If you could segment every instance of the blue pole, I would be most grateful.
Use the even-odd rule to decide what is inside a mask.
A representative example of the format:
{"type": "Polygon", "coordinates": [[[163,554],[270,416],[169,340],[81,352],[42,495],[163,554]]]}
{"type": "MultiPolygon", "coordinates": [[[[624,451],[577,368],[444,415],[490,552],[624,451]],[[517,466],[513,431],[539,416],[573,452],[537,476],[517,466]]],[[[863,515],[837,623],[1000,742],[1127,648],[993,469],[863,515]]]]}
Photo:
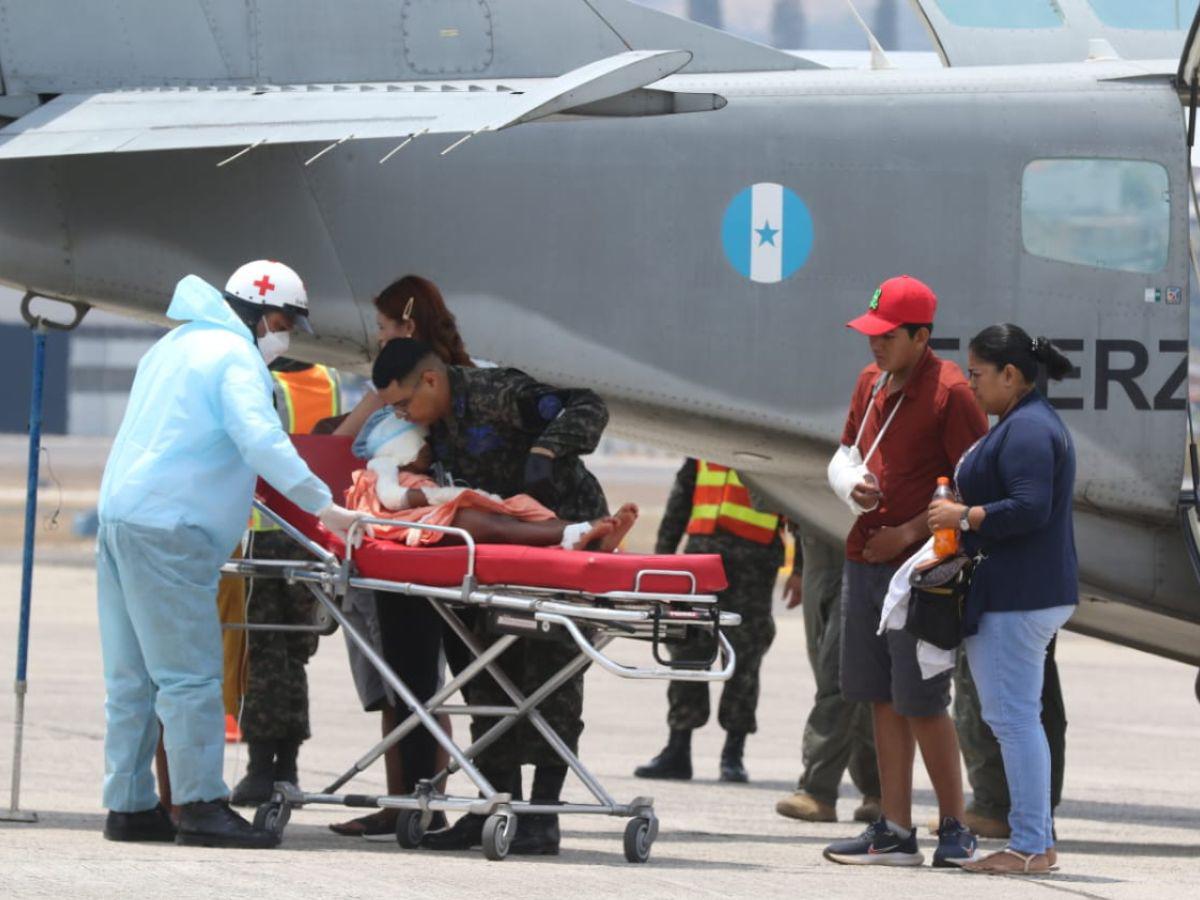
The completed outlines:
{"type": "Polygon", "coordinates": [[[20,812],[19,801],[24,720],[24,701],[27,690],[27,669],[38,489],[45,361],[46,328],[38,322],[33,331],[34,349],[31,398],[30,404],[28,474],[18,644],[15,687],[16,709],[14,720],[14,743],[10,807],[7,814],[0,814],[0,818],[34,821],[36,816],[20,812]]]}

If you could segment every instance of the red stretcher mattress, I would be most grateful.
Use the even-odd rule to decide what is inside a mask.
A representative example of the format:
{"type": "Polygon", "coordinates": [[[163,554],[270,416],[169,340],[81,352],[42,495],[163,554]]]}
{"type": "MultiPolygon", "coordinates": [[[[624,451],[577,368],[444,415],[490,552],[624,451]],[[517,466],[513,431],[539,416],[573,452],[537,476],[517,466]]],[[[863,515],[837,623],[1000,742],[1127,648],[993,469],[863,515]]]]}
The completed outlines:
{"type": "MultiPolygon", "coordinates": [[[[638,572],[655,569],[690,573],[695,579],[694,593],[713,594],[728,587],[720,556],[691,554],[667,556],[602,553],[511,545],[477,545],[476,574],[480,584],[509,584],[601,594],[616,591],[633,591],[638,572]]],[[[368,539],[352,556],[361,577],[455,588],[463,582],[468,556],[465,546],[413,548],[390,541],[368,539]]],[[[364,466],[351,452],[352,440],[347,437],[295,435],[292,441],[313,471],[329,485],[337,502],[342,502],[352,472],[364,466]]],[[[257,490],[259,499],[316,543],[342,558],[345,549],[343,541],[260,479],[257,490]]],[[[642,592],[693,593],[691,578],[681,574],[644,576],[639,586],[642,592]]]]}

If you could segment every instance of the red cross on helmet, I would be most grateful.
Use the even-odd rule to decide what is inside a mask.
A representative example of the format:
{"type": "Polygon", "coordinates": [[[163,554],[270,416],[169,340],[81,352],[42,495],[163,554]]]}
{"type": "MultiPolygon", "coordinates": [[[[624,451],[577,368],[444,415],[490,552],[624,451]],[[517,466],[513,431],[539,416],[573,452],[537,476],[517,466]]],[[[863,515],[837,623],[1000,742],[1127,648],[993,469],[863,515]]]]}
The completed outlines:
{"type": "Polygon", "coordinates": [[[290,267],[280,262],[269,260],[259,260],[247,263],[236,270],[225,285],[225,293],[246,302],[269,308],[280,309],[292,315],[296,328],[313,334],[308,318],[308,301],[306,289],[298,274],[290,267]]]}

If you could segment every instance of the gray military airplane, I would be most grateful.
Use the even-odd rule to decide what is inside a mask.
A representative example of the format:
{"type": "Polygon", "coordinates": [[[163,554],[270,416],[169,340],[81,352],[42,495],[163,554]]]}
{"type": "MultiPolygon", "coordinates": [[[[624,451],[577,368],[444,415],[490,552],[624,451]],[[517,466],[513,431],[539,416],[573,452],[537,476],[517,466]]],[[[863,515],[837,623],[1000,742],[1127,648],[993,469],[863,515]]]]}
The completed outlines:
{"type": "Polygon", "coordinates": [[[935,347],[962,361],[967,339],[984,325],[1009,319],[1056,340],[1078,365],[1073,378],[1048,390],[1078,439],[1077,530],[1085,601],[1073,623],[1076,630],[1200,665],[1196,492],[1179,490],[1186,477],[1190,169],[1187,148],[1200,47],[1184,33],[1198,4],[1171,0],[914,0],[945,65],[937,70],[899,71],[877,52],[871,70],[836,70],[620,0],[108,0],[104,3],[0,1],[0,280],[24,290],[161,321],[173,282],[189,271],[217,281],[248,257],[283,258],[307,278],[319,337],[296,351],[315,360],[363,366],[372,354],[370,297],[399,273],[422,272],[446,290],[473,353],[561,383],[591,384],[605,395],[620,433],[735,466],[787,512],[840,538],[849,523],[823,477],[866,346],[845,327],[884,277],[908,271],[932,283],[942,300],[935,347]]]}

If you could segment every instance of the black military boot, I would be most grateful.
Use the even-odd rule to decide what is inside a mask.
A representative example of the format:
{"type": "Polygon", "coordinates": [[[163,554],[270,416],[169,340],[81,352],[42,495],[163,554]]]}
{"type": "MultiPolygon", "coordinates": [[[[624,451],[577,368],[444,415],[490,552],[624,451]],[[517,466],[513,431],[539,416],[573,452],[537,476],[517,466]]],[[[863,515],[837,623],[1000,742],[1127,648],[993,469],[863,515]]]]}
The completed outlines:
{"type": "Polygon", "coordinates": [[[275,769],[275,760],[276,742],[253,742],[248,744],[248,758],[247,773],[236,785],[230,798],[231,803],[238,806],[255,806],[268,801],[271,797],[276,776],[275,769]]]}
{"type": "Polygon", "coordinates": [[[691,730],[681,729],[672,729],[666,747],[647,764],[637,767],[634,773],[636,777],[654,779],[691,780],[693,774],[691,758],[691,730]]]}
{"type": "Polygon", "coordinates": [[[743,764],[743,758],[746,733],[728,732],[720,759],[720,781],[725,782],[744,783],[749,781],[748,773],[743,764]]]}
{"type": "MultiPolygon", "coordinates": [[[[518,817],[517,830],[509,851],[510,855],[557,855],[560,849],[561,837],[558,816],[554,814],[526,814],[518,817]]],[[[531,803],[546,805],[558,804],[568,770],[566,766],[538,766],[535,770],[534,780],[531,792],[531,803]]]]}
{"type": "Polygon", "coordinates": [[[279,741],[276,745],[274,767],[274,782],[286,782],[298,786],[298,753],[301,741],[279,741]]]}
{"type": "Polygon", "coordinates": [[[133,842],[170,842],[175,840],[176,829],[166,808],[160,803],[153,809],[129,813],[123,812],[109,811],[105,823],[103,833],[104,838],[112,841],[133,842]]]}
{"type": "MultiPolygon", "coordinates": [[[[482,832],[486,817],[478,814],[468,813],[460,817],[451,827],[438,831],[430,831],[423,836],[420,846],[424,849],[439,851],[452,851],[474,849],[482,846],[482,832]]],[[[519,800],[522,796],[521,774],[518,768],[515,774],[510,772],[503,773],[485,772],[484,775],[498,792],[511,794],[513,800],[519,800]]]]}
{"type": "Polygon", "coordinates": [[[224,800],[183,804],[180,809],[180,821],[175,841],[181,845],[243,849],[266,849],[278,846],[280,836],[264,829],[256,828],[231,809],[224,800]]]}

